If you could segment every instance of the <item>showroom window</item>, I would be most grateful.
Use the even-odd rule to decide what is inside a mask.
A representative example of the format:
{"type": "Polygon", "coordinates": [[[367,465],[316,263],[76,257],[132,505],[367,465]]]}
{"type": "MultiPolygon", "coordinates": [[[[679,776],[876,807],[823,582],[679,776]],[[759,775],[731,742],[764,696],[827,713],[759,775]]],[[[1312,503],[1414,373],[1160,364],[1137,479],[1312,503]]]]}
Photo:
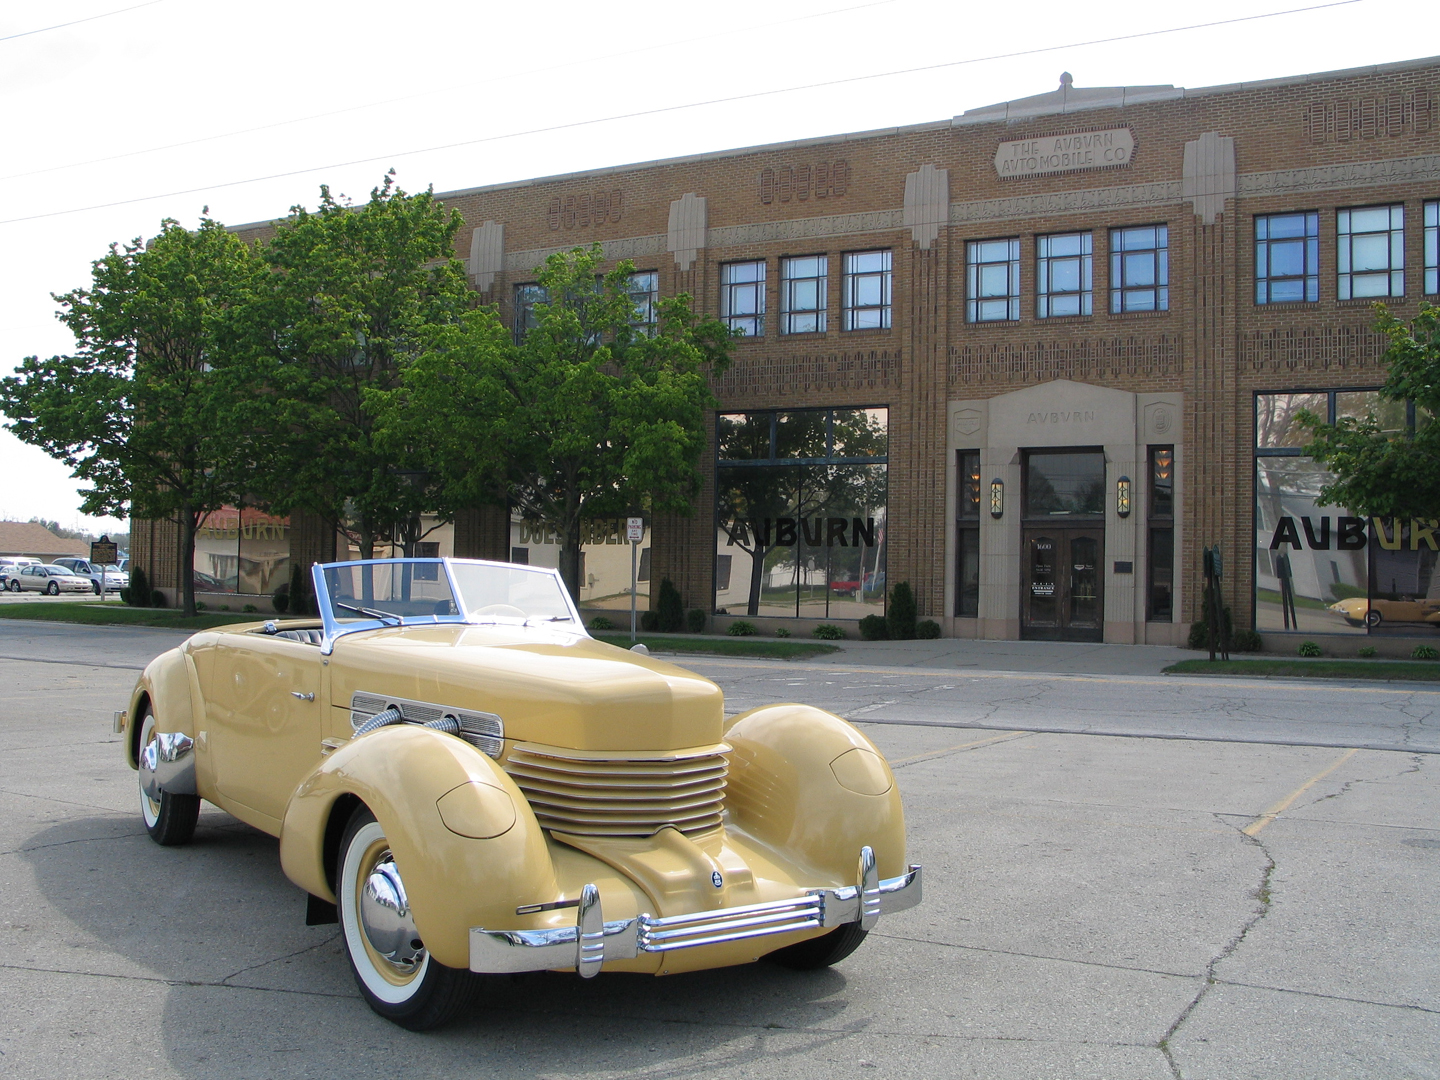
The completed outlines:
{"type": "Polygon", "coordinates": [[[1019,319],[1020,295],[1020,242],[1018,238],[968,242],[967,247],[967,322],[1012,321],[1019,319]]]}
{"type": "Polygon", "coordinates": [[[762,260],[721,264],[721,318],[730,329],[739,331],[748,337],[763,337],[766,308],[766,262],[762,260]]]}
{"type": "Polygon", "coordinates": [[[823,255],[786,258],[782,260],[782,334],[823,333],[826,329],[828,270],[828,257],[823,255]]]}
{"type": "Polygon", "coordinates": [[[1404,207],[1400,204],[1386,206],[1338,210],[1337,215],[1337,246],[1338,296],[1339,300],[1397,297],[1404,296],[1404,207]]]}
{"type": "Polygon", "coordinates": [[[844,256],[843,301],[843,330],[888,329],[891,325],[892,254],[889,250],[848,253],[844,256]]]}
{"type": "Polygon", "coordinates": [[[528,332],[536,327],[537,323],[535,305],[548,302],[548,292],[543,286],[533,283],[516,285],[514,289],[514,322],[513,331],[515,343],[521,344],[528,332]]]}
{"type": "Polygon", "coordinates": [[[202,515],[196,531],[193,567],[196,592],[235,592],[247,594],[272,594],[282,584],[288,585],[290,577],[290,544],[289,517],[271,515],[250,507],[225,507],[202,515]]]}
{"type": "Polygon", "coordinates": [[[1165,224],[1140,227],[1110,229],[1110,309],[1112,313],[1143,312],[1168,310],[1168,228],[1165,224]]]}
{"type": "Polygon", "coordinates": [[[1173,446],[1150,446],[1148,450],[1148,550],[1147,617],[1149,621],[1171,622],[1174,618],[1174,603],[1175,455],[1173,446]]]}
{"type": "Polygon", "coordinates": [[[856,619],[884,612],[886,492],[888,460],[888,410],[883,407],[802,409],[720,414],[717,424],[715,613],[728,615],[841,619],[856,619]]]}
{"type": "Polygon", "coordinates": [[[1318,301],[1318,212],[1255,216],[1256,244],[1256,304],[1318,301]]]}
{"type": "Polygon", "coordinates": [[[957,533],[957,551],[955,613],[957,617],[974,618],[978,616],[980,548],[981,492],[982,488],[980,452],[976,450],[957,450],[958,504],[956,525],[957,533]]]}
{"type": "Polygon", "coordinates": [[[1036,237],[1037,318],[1092,315],[1092,234],[1087,232],[1036,237]]]}

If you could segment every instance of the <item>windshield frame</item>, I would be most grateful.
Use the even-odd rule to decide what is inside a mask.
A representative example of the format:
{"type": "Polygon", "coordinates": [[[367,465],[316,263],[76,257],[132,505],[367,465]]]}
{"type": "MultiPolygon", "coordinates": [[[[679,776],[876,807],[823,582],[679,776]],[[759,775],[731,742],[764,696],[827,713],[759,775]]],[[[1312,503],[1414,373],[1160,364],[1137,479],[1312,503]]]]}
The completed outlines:
{"type": "Polygon", "coordinates": [[[357,632],[445,625],[496,625],[551,629],[589,638],[579,611],[565,586],[558,569],[487,560],[442,558],[412,558],[353,560],[313,564],[312,569],[312,584],[323,627],[322,655],[330,655],[338,638],[357,632]],[[325,575],[326,570],[367,566],[394,566],[438,565],[443,569],[459,613],[454,615],[391,616],[383,620],[344,615],[344,622],[332,604],[325,575]],[[500,617],[476,617],[464,610],[464,594],[452,569],[455,564],[495,567],[504,571],[533,573],[552,577],[570,615],[571,623],[540,622],[500,617]]]}

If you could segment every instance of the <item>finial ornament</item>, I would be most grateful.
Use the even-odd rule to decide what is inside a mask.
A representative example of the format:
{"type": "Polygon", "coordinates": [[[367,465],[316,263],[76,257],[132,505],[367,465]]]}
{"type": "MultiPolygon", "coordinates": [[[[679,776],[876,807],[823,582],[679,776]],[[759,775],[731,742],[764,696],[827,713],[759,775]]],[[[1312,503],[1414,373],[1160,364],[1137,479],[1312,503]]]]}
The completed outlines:
{"type": "Polygon", "coordinates": [[[1060,86],[1062,90],[1073,85],[1073,77],[1070,72],[1066,71],[1061,73],[1060,78],[1060,86]]]}

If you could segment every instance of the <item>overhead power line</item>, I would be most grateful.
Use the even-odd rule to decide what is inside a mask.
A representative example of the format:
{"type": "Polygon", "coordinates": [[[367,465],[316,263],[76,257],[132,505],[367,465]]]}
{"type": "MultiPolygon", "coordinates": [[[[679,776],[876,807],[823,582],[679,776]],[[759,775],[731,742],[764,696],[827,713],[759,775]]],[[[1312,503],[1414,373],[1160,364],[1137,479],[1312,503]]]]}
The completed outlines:
{"type": "Polygon", "coordinates": [[[843,78],[705,100],[535,128],[403,151],[394,152],[144,196],[2,220],[0,226],[105,209],[191,194],[198,194],[328,170],[386,161],[535,135],[554,133],[607,123],[641,118],[804,91],[948,69],[981,63],[1219,27],[1351,5],[1363,0],[1336,0],[1334,2],[1184,26],[1083,41],[843,78]]]}
{"type": "Polygon", "coordinates": [[[102,19],[132,11],[164,2],[164,0],[147,0],[147,2],[63,23],[0,37],[0,41],[7,41],[30,36],[102,19]]]}

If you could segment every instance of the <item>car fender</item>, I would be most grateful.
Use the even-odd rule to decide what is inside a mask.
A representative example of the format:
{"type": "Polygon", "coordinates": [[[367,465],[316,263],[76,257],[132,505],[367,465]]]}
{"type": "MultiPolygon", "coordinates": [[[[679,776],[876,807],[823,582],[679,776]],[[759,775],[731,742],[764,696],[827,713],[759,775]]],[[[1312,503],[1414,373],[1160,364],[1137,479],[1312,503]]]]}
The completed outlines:
{"type": "Polygon", "coordinates": [[[182,733],[194,738],[198,729],[196,711],[202,700],[195,665],[182,646],[163,653],[149,663],[138,678],[129,700],[125,746],[126,759],[131,769],[137,769],[140,731],[140,712],[143,701],[149,701],[157,721],[157,728],[163,732],[182,733]]]}
{"type": "Polygon", "coordinates": [[[312,895],[335,902],[332,862],[340,833],[354,800],[365,803],[384,829],[407,893],[416,926],[429,951],[441,964],[462,969],[469,965],[469,927],[514,924],[517,907],[555,899],[559,886],[544,836],[523,794],[493,760],[452,734],[401,723],[366,734],[335,750],[300,784],[287,805],[280,836],[281,865],[288,878],[312,895]]]}
{"type": "Polygon", "coordinates": [[[881,878],[897,876],[906,871],[903,807],[891,768],[873,744],[847,721],[820,709],[800,704],[777,704],[749,711],[735,718],[724,738],[733,747],[726,800],[733,825],[773,848],[844,882],[854,880],[856,853],[866,844],[874,850],[881,878]]]}

